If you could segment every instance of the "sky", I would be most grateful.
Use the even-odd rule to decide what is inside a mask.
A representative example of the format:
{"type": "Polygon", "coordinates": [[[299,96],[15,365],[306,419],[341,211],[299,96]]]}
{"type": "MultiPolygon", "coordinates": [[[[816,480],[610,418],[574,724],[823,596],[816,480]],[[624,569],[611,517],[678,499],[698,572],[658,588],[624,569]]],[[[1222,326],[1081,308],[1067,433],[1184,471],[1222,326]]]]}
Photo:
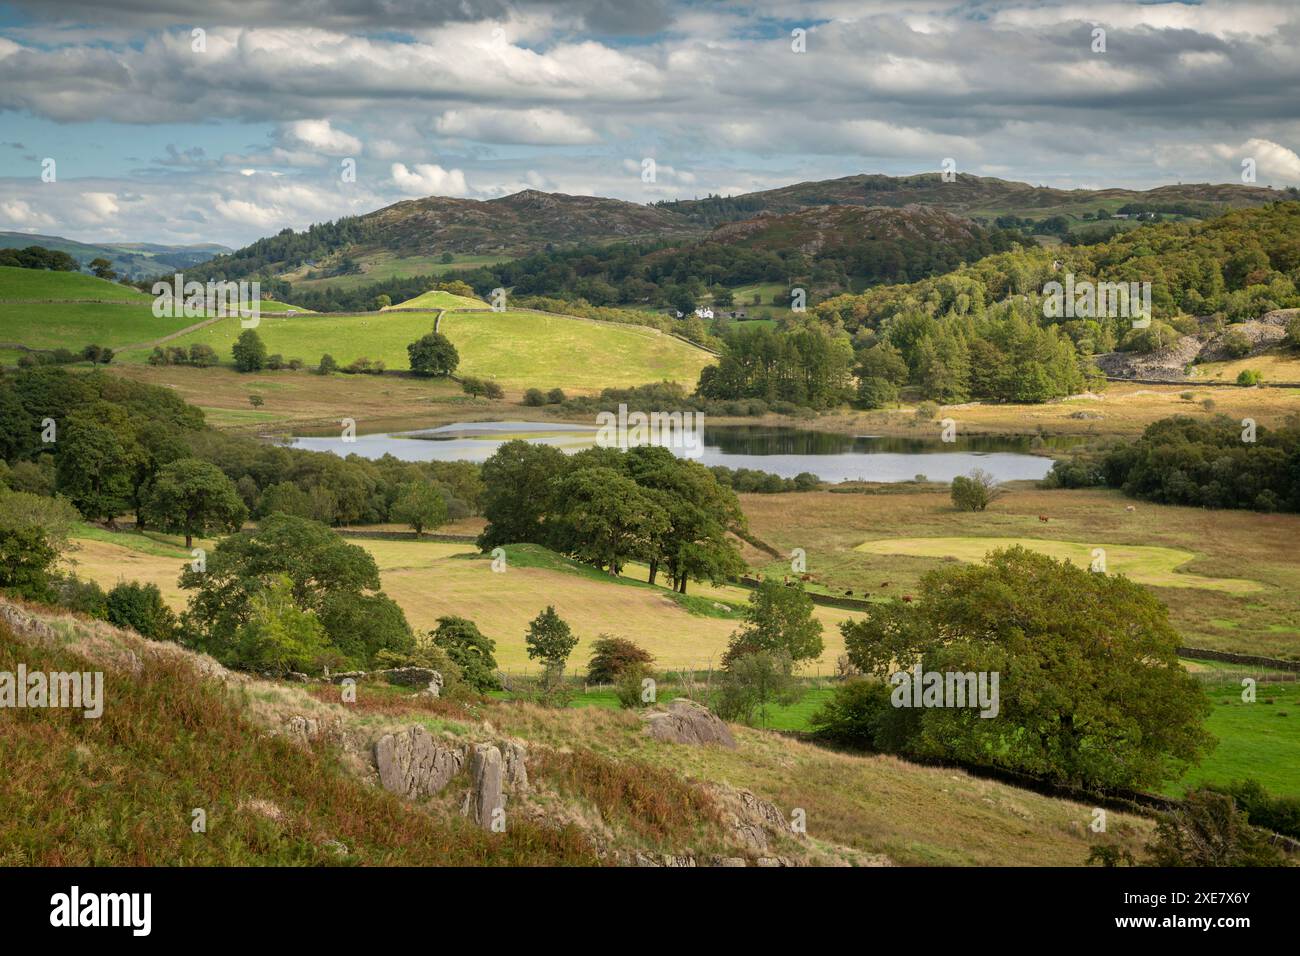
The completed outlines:
{"type": "Polygon", "coordinates": [[[1065,188],[1148,187],[1177,182],[1240,182],[1248,159],[1260,185],[1300,186],[1300,2],[1004,2],[564,0],[62,0],[0,0],[0,229],[95,241],[245,244],[266,235],[429,195],[488,200],[528,188],[641,202],[741,192],[868,172],[897,175],[940,170],[946,158],[963,172],[1065,188]]]}

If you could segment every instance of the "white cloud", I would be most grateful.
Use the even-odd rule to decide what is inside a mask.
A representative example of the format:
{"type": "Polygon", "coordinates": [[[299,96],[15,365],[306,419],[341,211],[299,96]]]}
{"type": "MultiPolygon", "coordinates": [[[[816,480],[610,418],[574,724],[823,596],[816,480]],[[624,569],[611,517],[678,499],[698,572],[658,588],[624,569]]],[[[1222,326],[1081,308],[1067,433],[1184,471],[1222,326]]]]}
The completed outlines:
{"type": "Polygon", "coordinates": [[[361,152],[363,148],[361,140],[341,130],[334,129],[328,119],[303,119],[286,124],[282,131],[285,138],[331,156],[355,155],[361,152]]]}
{"type": "Polygon", "coordinates": [[[441,135],[502,144],[549,145],[573,145],[595,143],[600,138],[594,130],[579,118],[558,110],[547,108],[521,110],[476,108],[447,110],[435,120],[434,128],[441,135]]]}
{"type": "Polygon", "coordinates": [[[457,168],[449,170],[435,164],[415,164],[409,168],[401,162],[392,164],[391,169],[392,179],[397,188],[406,194],[423,196],[436,195],[462,197],[470,192],[463,172],[457,168]]]}

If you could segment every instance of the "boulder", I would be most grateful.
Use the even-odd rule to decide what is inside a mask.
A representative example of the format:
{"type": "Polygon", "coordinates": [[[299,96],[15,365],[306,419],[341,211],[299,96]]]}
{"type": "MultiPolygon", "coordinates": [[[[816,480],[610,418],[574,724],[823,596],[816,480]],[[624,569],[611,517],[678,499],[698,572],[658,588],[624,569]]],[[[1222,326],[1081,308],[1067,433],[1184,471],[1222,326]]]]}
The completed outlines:
{"type": "Polygon", "coordinates": [[[503,772],[503,762],[500,750],[493,745],[477,744],[473,748],[469,758],[471,785],[462,807],[462,813],[476,822],[484,829],[491,829],[495,810],[504,809],[504,798],[502,790],[503,772]]]}
{"type": "Polygon", "coordinates": [[[404,667],[383,670],[375,672],[372,676],[380,677],[393,685],[419,688],[422,694],[434,697],[440,696],[444,681],[440,672],[434,669],[425,667],[404,667]]]}
{"type": "Polygon", "coordinates": [[[646,724],[646,733],[657,740],[683,744],[715,744],[734,749],[736,744],[731,732],[724,722],[702,705],[685,698],[676,698],[668,704],[666,709],[647,712],[642,717],[646,724]]]}
{"type": "Polygon", "coordinates": [[[413,726],[402,732],[384,735],[376,743],[374,749],[374,762],[384,789],[407,798],[419,798],[433,795],[441,791],[464,765],[465,752],[463,747],[447,745],[433,737],[423,726],[413,726]]]}

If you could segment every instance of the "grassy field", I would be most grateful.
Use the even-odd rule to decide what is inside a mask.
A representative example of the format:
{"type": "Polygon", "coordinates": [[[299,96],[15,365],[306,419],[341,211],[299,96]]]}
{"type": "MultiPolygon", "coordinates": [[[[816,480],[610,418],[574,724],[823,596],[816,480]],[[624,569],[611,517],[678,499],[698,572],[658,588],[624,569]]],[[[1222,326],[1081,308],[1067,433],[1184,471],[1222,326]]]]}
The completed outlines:
{"type": "Polygon", "coordinates": [[[1205,363],[1194,366],[1193,374],[1195,379],[1201,380],[1235,382],[1239,373],[1245,370],[1259,371],[1263,382],[1300,382],[1300,352],[1281,348],[1274,348],[1253,357],[1219,362],[1205,363]]]}
{"type": "MultiPolygon", "coordinates": [[[[553,605],[580,638],[572,660],[587,660],[591,642],[604,633],[623,635],[646,647],[663,667],[716,668],[729,638],[740,623],[739,609],[750,593],[737,587],[692,587],[685,600],[662,587],[628,579],[614,579],[560,558],[540,558],[529,546],[508,551],[506,572],[493,573],[488,557],[475,554],[472,546],[430,542],[354,539],[376,558],[385,591],[402,606],[413,628],[431,630],[442,615],[455,614],[471,618],[497,643],[497,659],[503,668],[514,673],[537,673],[537,666],[527,658],[524,637],[529,622],[548,605],[553,605]]],[[[171,606],[182,610],[187,599],[176,583],[189,553],[175,545],[169,552],[166,537],[96,531],[93,536],[78,538],[79,550],[72,555],[77,573],[108,588],[123,579],[156,583],[171,606]]],[[[808,672],[828,674],[844,646],[837,624],[851,617],[850,612],[818,607],[827,652],[808,672]]]]}
{"type": "Polygon", "coordinates": [[[941,418],[954,418],[959,434],[1032,434],[1091,436],[1135,436],[1153,422],[1176,414],[1208,419],[1222,413],[1239,420],[1250,416],[1262,425],[1275,425],[1300,412],[1300,389],[1275,388],[1199,387],[1194,383],[1172,386],[1111,383],[1102,392],[1041,404],[968,403],[942,407],[932,420],[918,420],[914,403],[872,412],[841,410],[799,424],[805,428],[854,434],[880,434],[935,438],[941,418]],[[1209,410],[1202,404],[1207,399],[1213,403],[1209,410]]]}
{"type": "MultiPolygon", "coordinates": [[[[450,338],[460,354],[458,373],[493,378],[508,387],[562,388],[577,392],[670,379],[692,387],[701,369],[714,360],[712,355],[679,340],[642,327],[590,322],[570,317],[509,312],[444,313],[439,329],[450,338]],[[575,354],[585,357],[583,363],[574,363],[575,354]]],[[[257,330],[269,352],[282,354],[286,359],[297,357],[314,366],[326,351],[344,366],[361,356],[384,361],[390,370],[408,368],[407,345],[433,329],[434,313],[395,312],[360,316],[263,317],[257,330]]],[[[178,338],[174,344],[206,343],[225,358],[242,328],[233,316],[178,338]]],[[[147,351],[126,352],[122,362],[143,362],[147,351]]]]}
{"type": "MultiPolygon", "coordinates": [[[[1049,491],[1020,486],[1006,492],[983,513],[957,512],[945,490],[882,489],[879,493],[813,493],[741,496],[754,535],[785,553],[804,547],[814,587],[838,595],[851,588],[857,596],[891,597],[914,592],[923,573],[956,558],[947,553],[958,549],[967,558],[977,557],[993,539],[1018,539],[1048,550],[1070,541],[1079,557],[1089,557],[1092,547],[1107,546],[1108,570],[1121,570],[1131,547],[1143,574],[1164,573],[1163,583],[1151,582],[1187,645],[1300,660],[1300,562],[1295,561],[1295,542],[1300,536],[1300,515],[1275,515],[1154,505],[1132,500],[1110,491],[1049,491]],[[864,541],[885,541],[876,551],[900,551],[893,538],[923,542],[917,554],[877,553],[859,549],[864,541]],[[1246,592],[1222,583],[1245,580],[1258,586],[1246,592]],[[1174,572],[1168,563],[1175,554],[1180,562],[1174,572]],[[950,539],[943,546],[924,539],[950,539]]],[[[788,574],[789,564],[765,558],[763,570],[770,574],[788,574]]]]}
{"type": "Polygon", "coordinates": [[[0,266],[0,302],[13,299],[96,299],[108,302],[119,301],[136,301],[147,304],[152,301],[152,297],[132,287],[78,272],[62,272],[6,266],[0,266]]]}
{"type": "Polygon", "coordinates": [[[487,307],[487,303],[480,299],[463,296],[440,290],[431,290],[412,298],[396,303],[388,308],[410,309],[414,308],[433,309],[477,309],[487,307]]]}
{"type": "MultiPolygon", "coordinates": [[[[76,351],[91,343],[117,348],[149,342],[188,327],[203,320],[184,317],[155,317],[149,304],[80,303],[67,302],[32,304],[0,302],[0,338],[36,349],[66,348],[76,351]]],[[[148,352],[135,353],[142,359],[148,352]]]]}
{"type": "Polygon", "coordinates": [[[856,549],[870,554],[949,558],[978,563],[990,551],[1019,545],[1045,554],[1057,560],[1067,560],[1080,567],[1088,568],[1095,559],[1094,549],[1101,548],[1108,572],[1127,576],[1138,583],[1154,587],[1203,588],[1235,594],[1245,594],[1263,590],[1261,582],[1244,579],[1207,577],[1180,571],[1181,566],[1196,558],[1196,554],[1184,550],[1137,545],[1119,545],[1106,542],[1083,542],[1028,538],[971,536],[959,537],[892,538],[865,542],[856,549]]]}
{"type": "Polygon", "coordinates": [[[227,366],[206,369],[141,365],[110,365],[109,371],[124,378],[168,388],[204,411],[208,422],[218,427],[265,426],[268,430],[284,432],[313,423],[336,424],[342,416],[354,418],[361,430],[387,430],[439,424],[469,418],[518,417],[519,406],[468,397],[454,380],[391,375],[378,376],[334,374],[323,377],[306,370],[287,370],[242,374],[227,366]],[[266,405],[255,411],[247,399],[252,393],[262,396],[266,405]]]}
{"type": "Polygon", "coordinates": [[[1300,683],[1258,683],[1255,703],[1243,703],[1241,683],[1209,684],[1206,691],[1214,705],[1205,727],[1219,739],[1216,748],[1198,767],[1192,769],[1178,782],[1166,787],[1165,792],[1176,797],[1194,786],[1205,783],[1225,784],[1234,779],[1256,778],[1273,794],[1300,796],[1300,683]]]}

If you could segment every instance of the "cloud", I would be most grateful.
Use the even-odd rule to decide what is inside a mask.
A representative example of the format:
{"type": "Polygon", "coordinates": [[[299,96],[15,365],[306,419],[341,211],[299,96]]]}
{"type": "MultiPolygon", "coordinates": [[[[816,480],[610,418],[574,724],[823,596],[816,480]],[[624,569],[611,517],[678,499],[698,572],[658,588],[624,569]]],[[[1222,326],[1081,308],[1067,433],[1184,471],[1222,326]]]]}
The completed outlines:
{"type": "Polygon", "coordinates": [[[410,169],[404,163],[394,163],[391,167],[392,179],[397,188],[406,194],[422,196],[437,195],[459,197],[466,196],[469,192],[464,173],[458,169],[447,170],[437,164],[414,164],[410,169]]]}
{"type": "Polygon", "coordinates": [[[286,124],[282,131],[283,137],[288,141],[300,144],[332,156],[354,155],[360,153],[363,148],[361,141],[355,137],[333,127],[328,119],[303,119],[286,124]]]}
{"type": "Polygon", "coordinates": [[[595,143],[601,137],[585,123],[576,117],[558,110],[547,108],[520,110],[476,108],[449,110],[435,120],[434,128],[441,135],[502,144],[551,145],[571,145],[595,143]]]}

